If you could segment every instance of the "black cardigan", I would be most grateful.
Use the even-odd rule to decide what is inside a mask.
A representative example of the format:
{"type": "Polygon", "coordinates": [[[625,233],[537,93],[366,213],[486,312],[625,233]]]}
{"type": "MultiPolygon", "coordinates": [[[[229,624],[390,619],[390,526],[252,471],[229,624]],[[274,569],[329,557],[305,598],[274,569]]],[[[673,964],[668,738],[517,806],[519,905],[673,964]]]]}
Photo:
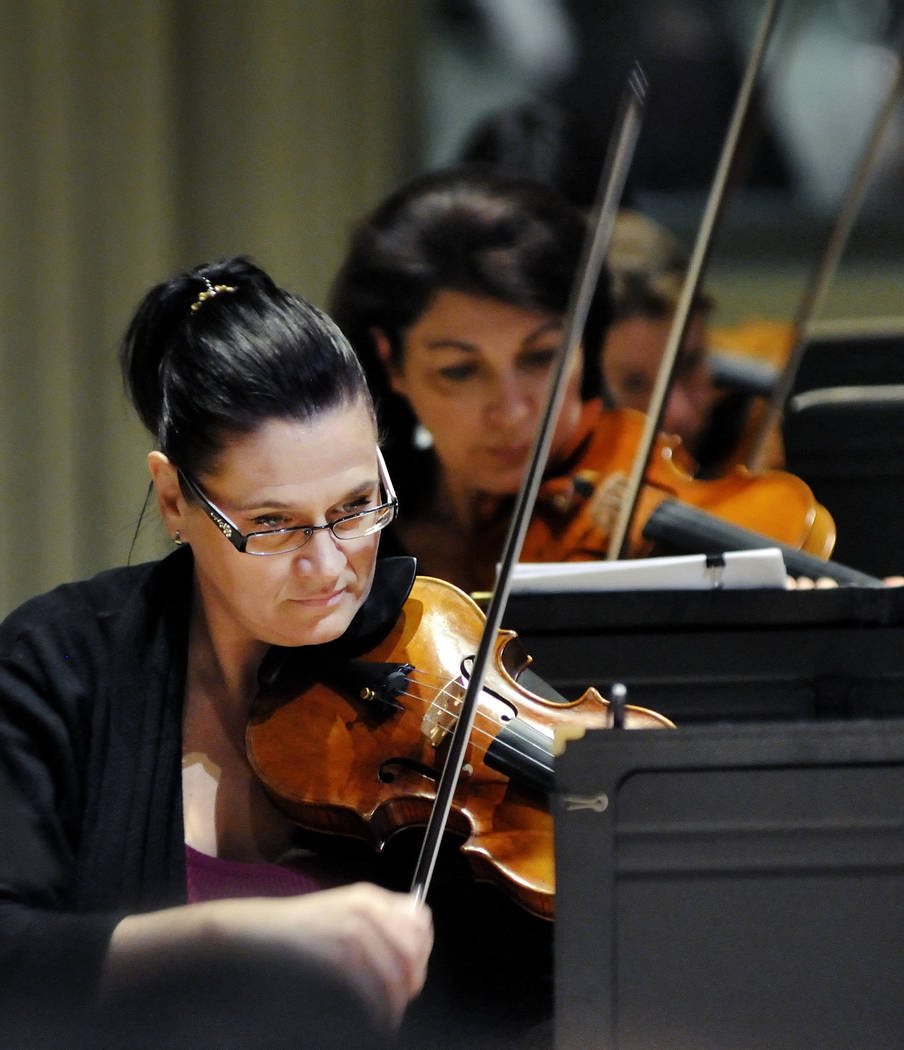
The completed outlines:
{"type": "Polygon", "coordinates": [[[23,604],[0,627],[0,774],[4,782],[0,805],[0,970],[29,982],[66,972],[77,988],[93,986],[113,927],[122,915],[186,901],[181,796],[181,717],[184,689],[192,567],[190,552],[184,549],[159,562],[105,572],[86,582],[65,585],[23,604]]]}
{"type": "MultiPolygon", "coordinates": [[[[181,782],[181,730],[193,564],[189,548],[182,548],[160,562],[107,571],[86,582],[65,585],[22,605],[0,628],[0,1043],[22,1047],[139,1048],[297,1047],[304,1044],[338,1050],[354,1045],[382,1048],[387,1042],[359,1001],[341,981],[305,959],[267,952],[266,948],[161,952],[152,970],[130,976],[100,1008],[94,997],[112,929],[123,915],[186,903],[186,887],[181,782]]],[[[355,627],[381,609],[377,595],[359,612],[355,627]]],[[[311,653],[300,648],[293,661],[311,653]]],[[[386,608],[392,601],[381,587],[386,608]]]]}

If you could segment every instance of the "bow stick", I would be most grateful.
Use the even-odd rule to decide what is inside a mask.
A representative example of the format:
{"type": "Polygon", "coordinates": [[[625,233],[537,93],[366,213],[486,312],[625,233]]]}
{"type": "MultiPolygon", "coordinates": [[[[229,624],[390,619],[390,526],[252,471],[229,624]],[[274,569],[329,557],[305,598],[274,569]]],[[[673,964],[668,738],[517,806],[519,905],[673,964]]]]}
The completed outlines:
{"type": "Polygon", "coordinates": [[[778,10],[778,0],[769,0],[765,7],[721,152],[716,171],[658,372],[640,441],[610,538],[606,559],[613,560],[622,557],[627,545],[628,533],[656,437],[660,429],[666,398],[679,352],[686,336],[693,304],[699,288],[717,224],[723,210],[729,178],[731,174],[756,81],[778,10]]]}
{"type": "Polygon", "coordinates": [[[510,590],[512,569],[519,557],[552,442],[554,424],[563,404],[569,367],[579,349],[590,304],[607,251],[640,129],[647,82],[638,65],[630,72],[598,188],[596,221],[588,229],[564,321],[565,332],[551,380],[542,420],[533,445],[530,462],[517,497],[484,626],[457,723],[453,732],[415,871],[411,891],[419,902],[427,893],[469,741],[486,670],[510,590]]]}
{"type": "Polygon", "coordinates": [[[835,223],[822,253],[810,276],[794,319],[792,350],[779,379],[773,389],[748,453],[747,466],[752,470],[761,469],[769,435],[782,414],[809,339],[811,324],[821,309],[829,284],[833,277],[862,202],[869,179],[878,156],[884,134],[896,109],[904,80],[901,55],[896,52],[893,69],[885,95],[858,161],[855,165],[835,223]]]}

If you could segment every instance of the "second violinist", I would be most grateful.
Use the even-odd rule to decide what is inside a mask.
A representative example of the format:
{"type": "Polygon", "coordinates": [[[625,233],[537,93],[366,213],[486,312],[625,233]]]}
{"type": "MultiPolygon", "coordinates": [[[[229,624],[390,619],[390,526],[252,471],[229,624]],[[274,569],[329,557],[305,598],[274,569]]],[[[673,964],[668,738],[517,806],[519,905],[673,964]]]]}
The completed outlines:
{"type": "MultiPolygon", "coordinates": [[[[685,340],[680,349],[662,419],[664,431],[681,437],[699,469],[697,476],[716,477],[745,461],[767,395],[790,351],[793,333],[790,323],[753,319],[740,324],[713,329],[710,322],[715,303],[709,292],[698,290],[693,302],[685,340]]],[[[682,244],[667,229],[637,211],[622,210],[616,219],[607,259],[613,283],[614,319],[606,334],[601,357],[604,385],[613,404],[647,411],[687,274],[690,259],[682,244]]],[[[771,435],[764,462],[775,469],[784,466],[779,431],[771,435]]]]}
{"type": "MultiPolygon", "coordinates": [[[[406,512],[384,540],[383,552],[415,554],[421,573],[446,578],[465,590],[489,589],[506,534],[511,506],[529,459],[561,339],[566,310],[585,235],[585,216],[545,185],[476,167],[463,166],[420,176],[388,197],[358,228],[332,290],[331,312],[362,360],[386,430],[386,456],[406,512]]],[[[608,501],[618,499],[618,486],[608,484],[630,467],[639,434],[639,414],[607,411],[601,403],[598,357],[585,349],[600,346],[613,312],[608,277],[604,274],[590,307],[584,333],[583,363],[575,363],[554,433],[549,463],[522,553],[524,561],[559,561],[605,557],[610,533],[608,501]]],[[[684,453],[679,440],[669,443],[668,455],[680,459],[684,453]]]]}
{"type": "MultiPolygon", "coordinates": [[[[528,462],[563,329],[564,316],[585,233],[584,215],[544,185],[467,166],[421,176],[394,193],[359,227],[334,286],[330,309],[364,364],[387,434],[385,453],[407,513],[385,547],[395,544],[418,558],[419,572],[447,579],[466,590],[489,588],[504,539],[510,506],[528,462]]],[[[587,399],[598,391],[597,367],[588,354],[583,368],[574,368],[553,440],[550,473],[558,476],[602,412],[601,402],[587,399]]],[[[596,346],[610,320],[611,303],[605,278],[590,308],[586,346],[596,346]]],[[[560,490],[544,486],[534,514],[563,520],[560,490]]]]}

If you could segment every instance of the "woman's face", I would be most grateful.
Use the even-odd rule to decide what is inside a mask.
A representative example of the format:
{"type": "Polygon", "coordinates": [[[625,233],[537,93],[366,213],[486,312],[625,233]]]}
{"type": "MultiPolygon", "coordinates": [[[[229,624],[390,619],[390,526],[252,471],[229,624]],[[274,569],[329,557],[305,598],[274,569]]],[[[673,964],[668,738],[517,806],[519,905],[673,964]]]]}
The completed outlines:
{"type": "MultiPolygon", "coordinates": [[[[221,630],[247,640],[291,646],[322,643],[342,635],[369,592],[373,578],[379,533],[351,540],[335,538],[329,530],[316,531],[300,550],[268,556],[255,556],[237,551],[196,501],[186,501],[179,495],[181,521],[168,523],[193,549],[197,582],[212,636],[221,630]]],[[[308,423],[273,419],[251,435],[236,437],[217,458],[214,469],[195,479],[209,499],[244,533],[301,525],[319,525],[377,504],[382,499],[378,478],[375,423],[362,401],[324,413],[308,423]]]]}
{"type": "MultiPolygon", "coordinates": [[[[415,323],[405,332],[401,367],[390,365],[384,345],[383,356],[393,389],[407,399],[420,422],[430,432],[448,483],[455,488],[501,495],[517,492],[528,462],[546,400],[553,367],[563,336],[562,316],[447,289],[438,291],[415,323]]],[[[567,391],[553,440],[553,453],[567,442],[580,417],[580,360],[576,360],[567,378],[567,391]]]]}
{"type": "MultiPolygon", "coordinates": [[[[607,332],[602,357],[602,370],[605,382],[617,405],[646,412],[672,325],[671,317],[656,319],[637,316],[615,322],[607,332]]],[[[698,314],[691,317],[682,350],[679,355],[662,420],[662,429],[668,433],[678,435],[691,450],[702,433],[714,401],[714,392],[705,346],[705,327],[703,317],[698,314]]]]}

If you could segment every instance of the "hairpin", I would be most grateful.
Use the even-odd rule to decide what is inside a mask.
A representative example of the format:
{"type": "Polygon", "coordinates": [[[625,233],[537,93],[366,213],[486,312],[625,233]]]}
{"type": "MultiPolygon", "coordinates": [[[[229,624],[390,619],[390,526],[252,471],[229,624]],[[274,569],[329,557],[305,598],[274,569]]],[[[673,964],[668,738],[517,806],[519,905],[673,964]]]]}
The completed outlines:
{"type": "Polygon", "coordinates": [[[206,288],[200,292],[196,300],[191,307],[192,312],[197,311],[204,302],[222,292],[235,292],[237,287],[219,284],[214,286],[206,276],[202,275],[200,279],[204,281],[206,288]]]}

